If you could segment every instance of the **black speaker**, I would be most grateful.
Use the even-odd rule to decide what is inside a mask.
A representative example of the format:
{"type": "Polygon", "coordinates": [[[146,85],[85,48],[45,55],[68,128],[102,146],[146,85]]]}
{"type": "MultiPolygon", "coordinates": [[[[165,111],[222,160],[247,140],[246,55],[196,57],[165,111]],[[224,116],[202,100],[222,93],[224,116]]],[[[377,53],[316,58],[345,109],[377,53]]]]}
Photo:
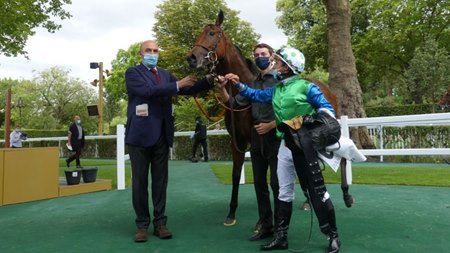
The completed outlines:
{"type": "Polygon", "coordinates": [[[87,106],[88,114],[90,116],[98,116],[99,114],[97,105],[89,105],[91,106],[87,106]]]}
{"type": "Polygon", "coordinates": [[[91,62],[90,65],[90,69],[95,69],[99,67],[99,64],[96,62],[91,62]]]}

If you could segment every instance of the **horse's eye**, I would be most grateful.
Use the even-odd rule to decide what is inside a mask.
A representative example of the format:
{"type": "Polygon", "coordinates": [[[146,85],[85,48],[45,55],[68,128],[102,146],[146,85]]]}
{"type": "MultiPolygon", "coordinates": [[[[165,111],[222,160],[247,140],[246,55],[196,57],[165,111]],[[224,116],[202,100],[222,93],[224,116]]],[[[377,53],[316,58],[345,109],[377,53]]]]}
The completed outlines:
{"type": "Polygon", "coordinates": [[[214,36],[215,32],[211,31],[209,33],[210,36],[214,36]]]}

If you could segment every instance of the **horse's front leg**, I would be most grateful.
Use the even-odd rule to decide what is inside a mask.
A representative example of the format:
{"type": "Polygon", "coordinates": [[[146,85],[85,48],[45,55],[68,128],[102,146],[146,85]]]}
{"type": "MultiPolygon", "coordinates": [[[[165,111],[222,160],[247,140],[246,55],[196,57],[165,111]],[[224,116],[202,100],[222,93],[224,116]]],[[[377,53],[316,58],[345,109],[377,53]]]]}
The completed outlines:
{"type": "Polygon", "coordinates": [[[347,180],[346,173],[346,169],[347,161],[344,159],[342,159],[340,163],[341,171],[341,188],[343,193],[343,197],[346,207],[350,208],[354,202],[354,200],[351,194],[349,194],[349,186],[347,180]]]}
{"type": "Polygon", "coordinates": [[[233,162],[232,175],[232,190],[230,204],[229,203],[230,208],[229,212],[224,222],[225,227],[226,226],[231,226],[235,224],[236,222],[236,211],[238,204],[238,197],[240,180],[242,168],[242,166],[244,162],[245,157],[245,153],[240,153],[242,152],[237,151],[233,144],[231,146],[233,162]]]}

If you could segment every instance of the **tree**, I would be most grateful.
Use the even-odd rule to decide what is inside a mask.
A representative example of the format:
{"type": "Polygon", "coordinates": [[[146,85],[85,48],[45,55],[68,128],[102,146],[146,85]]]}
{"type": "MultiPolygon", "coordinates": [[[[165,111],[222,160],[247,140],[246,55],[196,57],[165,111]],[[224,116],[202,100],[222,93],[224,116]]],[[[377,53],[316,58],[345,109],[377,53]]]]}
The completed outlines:
{"type": "MultiPolygon", "coordinates": [[[[250,57],[252,52],[252,48],[260,37],[260,35],[255,33],[248,22],[240,20],[238,16],[238,12],[228,8],[223,0],[168,0],[157,6],[158,9],[155,15],[157,22],[152,26],[161,50],[158,65],[159,66],[168,70],[178,78],[182,78],[187,75],[194,73],[201,79],[206,73],[191,69],[187,63],[186,56],[195,43],[196,37],[204,26],[214,22],[220,9],[225,12],[225,20],[222,26],[225,32],[233,39],[233,43],[239,47],[245,56],[250,57]]],[[[112,63],[112,75],[106,82],[106,91],[109,95],[109,99],[118,100],[127,98],[126,93],[124,75],[127,68],[139,64],[140,60],[139,55],[139,49],[140,43],[138,42],[129,47],[126,51],[122,49],[118,51],[116,58],[112,63]]]]}
{"type": "MultiPolygon", "coordinates": [[[[450,2],[439,0],[425,0],[421,1],[407,0],[351,0],[351,41],[357,67],[359,80],[364,99],[368,101],[373,98],[392,96],[398,85],[405,82],[403,74],[409,67],[410,62],[414,55],[415,50],[426,43],[426,38],[433,38],[440,47],[450,53],[450,18],[449,14],[450,2]]],[[[328,53],[326,31],[327,33],[326,11],[320,1],[277,0],[277,9],[284,14],[276,21],[289,37],[289,43],[305,52],[308,70],[320,66],[328,70],[327,61],[328,53]]]]}
{"type": "MultiPolygon", "coordinates": [[[[355,46],[355,54],[358,60],[358,71],[362,80],[363,91],[366,92],[377,89],[383,91],[385,95],[390,95],[398,83],[404,82],[404,78],[403,74],[409,67],[417,49],[427,43],[427,39],[432,39],[442,48],[450,53],[450,29],[448,28],[450,23],[450,2],[439,0],[424,0],[420,1],[410,0],[401,0],[379,1],[361,0],[365,3],[359,7],[367,9],[369,25],[365,33],[358,36],[359,40],[355,46]]],[[[411,98],[414,94],[404,94],[411,98]]],[[[407,98],[409,102],[413,100],[407,98]]]]}
{"type": "MultiPolygon", "coordinates": [[[[326,7],[327,15],[328,59],[329,73],[330,73],[329,80],[330,86],[340,102],[338,108],[342,115],[346,115],[352,118],[363,118],[367,116],[363,107],[362,94],[361,88],[358,81],[355,60],[352,49],[350,29],[351,29],[351,12],[349,0],[323,0],[326,7]]],[[[351,136],[355,143],[364,146],[373,145],[370,139],[366,128],[361,128],[360,130],[356,129],[352,130],[351,136]]]]}
{"type": "Polygon", "coordinates": [[[324,5],[319,1],[282,0],[277,0],[277,10],[282,12],[281,16],[277,18],[277,24],[284,32],[288,37],[288,44],[300,50],[304,54],[307,61],[306,70],[310,71],[317,67],[324,69],[328,69],[327,60],[328,43],[323,43],[327,40],[326,27],[326,11],[324,5]]]}
{"type": "Polygon", "coordinates": [[[67,19],[71,17],[70,13],[64,10],[63,7],[66,4],[71,4],[71,0],[38,0],[34,1],[0,1],[0,53],[9,56],[26,55],[27,53],[24,48],[29,37],[35,34],[35,28],[40,27],[46,28],[48,32],[52,33],[61,28],[55,21],[51,20],[52,17],[56,17],[62,20],[67,19]]]}
{"type": "Polygon", "coordinates": [[[59,67],[52,67],[52,68],[39,72],[34,76],[33,81],[35,85],[31,92],[35,95],[35,100],[31,105],[33,109],[32,115],[35,117],[45,116],[46,117],[50,116],[55,120],[55,125],[48,125],[48,121],[40,122],[41,126],[36,123],[40,128],[54,128],[67,126],[72,120],[74,115],[79,115],[83,120],[84,127],[90,132],[97,128],[95,119],[89,118],[86,107],[88,105],[97,104],[97,96],[92,88],[78,79],[70,78],[69,71],[59,67]]]}
{"type": "Polygon", "coordinates": [[[404,74],[405,81],[406,86],[403,86],[399,93],[404,95],[407,99],[407,102],[412,102],[416,104],[429,103],[437,104],[443,95],[447,90],[447,86],[450,82],[450,56],[444,48],[440,48],[435,40],[429,39],[423,46],[416,49],[414,56],[410,62],[409,67],[404,74]]]}
{"type": "Polygon", "coordinates": [[[239,13],[228,8],[223,0],[168,0],[158,6],[159,10],[155,14],[156,22],[153,29],[163,51],[163,55],[162,60],[167,68],[178,77],[182,77],[192,72],[187,63],[186,56],[195,43],[196,37],[206,24],[214,23],[220,9],[225,13],[225,20],[222,26],[224,31],[232,38],[234,44],[240,48],[244,55],[251,57],[252,48],[260,37],[260,35],[254,32],[249,22],[243,21],[237,16],[239,13]]]}
{"type": "Polygon", "coordinates": [[[112,64],[111,76],[106,80],[105,85],[106,94],[108,98],[108,102],[112,103],[116,103],[122,99],[127,99],[127,96],[125,84],[125,74],[126,70],[130,67],[135,66],[140,63],[139,51],[140,43],[138,42],[131,45],[127,50],[119,49],[118,53],[116,54],[116,58],[112,61],[111,66],[112,64]]]}

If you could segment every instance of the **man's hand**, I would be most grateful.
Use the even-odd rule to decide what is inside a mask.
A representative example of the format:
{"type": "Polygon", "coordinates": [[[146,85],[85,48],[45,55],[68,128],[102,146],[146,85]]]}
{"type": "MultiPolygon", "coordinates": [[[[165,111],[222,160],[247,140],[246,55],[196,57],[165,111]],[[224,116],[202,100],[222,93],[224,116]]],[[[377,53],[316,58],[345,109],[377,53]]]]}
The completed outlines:
{"type": "Polygon", "coordinates": [[[255,129],[259,135],[262,135],[267,133],[272,129],[276,127],[276,125],[275,121],[270,121],[272,122],[264,123],[260,123],[254,126],[255,128],[255,129]]]}
{"type": "Polygon", "coordinates": [[[220,95],[223,101],[228,101],[229,97],[229,95],[226,89],[226,85],[228,81],[224,76],[220,76],[220,75],[215,78],[215,79],[218,92],[220,95]]]}
{"type": "Polygon", "coordinates": [[[231,73],[225,75],[225,79],[226,79],[230,81],[235,85],[240,83],[240,80],[238,75],[231,73]]]}
{"type": "Polygon", "coordinates": [[[187,76],[177,82],[178,84],[178,88],[191,87],[197,82],[197,78],[195,76],[191,75],[187,76]]]}
{"type": "Polygon", "coordinates": [[[224,76],[218,75],[215,79],[216,85],[219,90],[221,89],[225,89],[226,85],[228,81],[224,76]]]}

